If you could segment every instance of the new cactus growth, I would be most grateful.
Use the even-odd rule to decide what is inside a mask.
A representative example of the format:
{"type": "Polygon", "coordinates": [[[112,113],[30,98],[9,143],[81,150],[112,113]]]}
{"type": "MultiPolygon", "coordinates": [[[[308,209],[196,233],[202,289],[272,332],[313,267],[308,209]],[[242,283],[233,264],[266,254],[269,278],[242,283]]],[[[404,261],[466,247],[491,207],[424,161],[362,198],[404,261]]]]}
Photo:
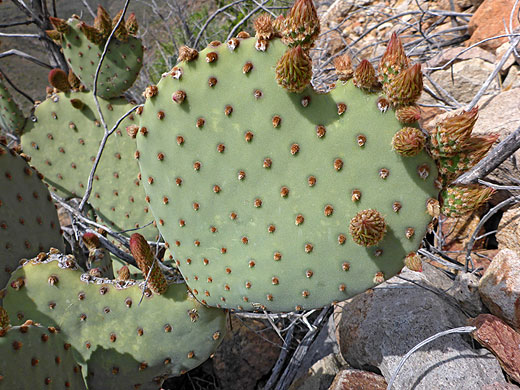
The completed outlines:
{"type": "Polygon", "coordinates": [[[26,160],[14,151],[0,144],[0,279],[0,288],[4,287],[12,271],[18,267],[20,259],[34,256],[43,251],[47,251],[51,246],[63,249],[63,242],[60,232],[60,227],[56,210],[46,186],[41,180],[41,175],[27,164],[26,160]]]}
{"type": "MultiPolygon", "coordinates": [[[[25,152],[31,155],[33,164],[39,168],[52,190],[63,197],[83,196],[88,184],[88,179],[104,133],[91,92],[69,92],[53,94],[36,107],[33,118],[22,135],[22,145],[25,152]]],[[[139,179],[139,170],[135,157],[135,141],[126,135],[125,126],[133,124],[133,115],[129,115],[109,138],[103,152],[93,183],[92,194],[89,199],[101,219],[112,229],[123,230],[143,226],[152,221],[152,216],[145,201],[145,195],[139,179]]],[[[117,123],[118,119],[133,107],[126,100],[117,98],[106,100],[99,98],[100,105],[109,130],[117,123]]],[[[155,239],[156,229],[150,225],[141,231],[148,239],[155,239]]]]}
{"type": "MultiPolygon", "coordinates": [[[[52,37],[60,36],[64,55],[72,70],[87,87],[92,90],[96,69],[106,42],[113,28],[119,19],[120,13],[116,16],[113,23],[107,13],[100,5],[94,26],[90,26],[74,17],[67,21],[56,18],[50,18],[56,29],[47,33],[52,37]]],[[[143,48],[140,40],[136,38],[137,30],[135,15],[127,20],[125,25],[124,19],[114,34],[114,39],[109,43],[108,51],[101,68],[97,86],[98,90],[97,95],[106,98],[118,97],[134,83],[142,66],[143,48]]]]}
{"type": "Polygon", "coordinates": [[[225,311],[204,307],[192,297],[185,284],[171,284],[163,294],[157,295],[132,280],[113,280],[98,278],[82,273],[72,256],[67,256],[52,251],[44,261],[33,259],[27,262],[13,274],[4,299],[5,309],[20,323],[28,318],[46,325],[59,327],[63,338],[69,343],[76,358],[83,366],[88,388],[112,390],[125,388],[158,389],[166,377],[181,374],[201,364],[215,351],[226,331],[225,311]]]}
{"type": "MultiPolygon", "coordinates": [[[[52,327],[47,328],[39,326],[29,319],[19,326],[6,326],[0,329],[0,371],[0,389],[47,389],[51,390],[72,389],[86,389],[80,367],[76,362],[69,344],[64,339],[56,328],[52,327]]],[[[0,317],[6,311],[0,306],[0,317]]]]}
{"type": "Polygon", "coordinates": [[[101,246],[99,238],[93,233],[85,233],[82,239],[89,252],[88,257],[86,264],[87,270],[91,270],[95,269],[99,272],[99,276],[102,277],[111,279],[114,277],[112,260],[110,252],[106,249],[101,246]]]}
{"type": "Polygon", "coordinates": [[[276,311],[287,311],[318,307],[350,297],[397,273],[403,267],[405,257],[418,248],[430,218],[427,212],[427,201],[437,195],[435,163],[424,150],[425,140],[412,122],[400,123],[392,110],[415,103],[422,89],[420,65],[404,67],[402,58],[391,53],[386,55],[386,68],[395,73],[387,88],[392,94],[380,90],[375,70],[367,60],[357,67],[352,80],[348,60],[339,61],[344,81],[327,94],[319,94],[306,86],[310,79],[310,62],[303,61],[318,29],[310,1],[298,1],[284,23],[285,31],[282,40],[272,37],[267,44],[258,45],[258,38],[234,38],[226,44],[211,45],[196,56],[181,56],[183,60],[155,86],[150,88],[140,119],[140,131],[136,134],[142,177],[158,227],[173,253],[178,266],[195,296],[202,302],[212,306],[250,310],[261,308],[276,311]],[[418,131],[400,137],[392,143],[395,134],[405,127],[418,131]]]}
{"type": "Polygon", "coordinates": [[[9,91],[4,83],[4,79],[1,73],[0,75],[0,128],[13,133],[17,133],[21,131],[24,126],[26,119],[20,109],[16,103],[13,99],[9,91]]]}

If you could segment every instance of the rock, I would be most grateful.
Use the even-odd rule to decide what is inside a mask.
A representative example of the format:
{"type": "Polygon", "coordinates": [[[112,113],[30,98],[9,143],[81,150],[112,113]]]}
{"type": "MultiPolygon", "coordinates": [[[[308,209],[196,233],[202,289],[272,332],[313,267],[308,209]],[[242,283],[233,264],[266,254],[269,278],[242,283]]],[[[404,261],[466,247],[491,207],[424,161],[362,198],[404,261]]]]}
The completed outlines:
{"type": "Polygon", "coordinates": [[[323,326],[318,335],[309,348],[301,363],[299,371],[294,378],[298,378],[303,376],[307,376],[308,372],[317,362],[326,357],[332,355],[338,355],[338,359],[341,367],[347,363],[341,357],[338,344],[335,335],[335,326],[333,317],[331,316],[326,326],[323,326]]]}
{"type": "Polygon", "coordinates": [[[383,376],[371,372],[353,369],[348,368],[343,370],[336,375],[332,384],[328,390],[386,390],[387,384],[383,376]]]}
{"type": "Polygon", "coordinates": [[[497,254],[481,279],[479,285],[479,292],[483,301],[489,309],[491,313],[503,319],[516,329],[520,330],[520,258],[518,254],[512,250],[508,249],[503,249],[497,254]]]}
{"type": "Polygon", "coordinates": [[[507,73],[507,75],[502,84],[504,90],[509,90],[513,88],[517,88],[520,87],[520,66],[516,65],[512,65],[507,73]]]}
{"type": "Polygon", "coordinates": [[[232,330],[228,332],[215,354],[213,360],[214,371],[222,389],[231,390],[255,389],[260,379],[269,373],[274,365],[279,355],[282,342],[274,330],[265,330],[271,325],[266,325],[261,321],[249,319],[240,319],[235,316],[231,316],[231,326],[232,330]]]}
{"type": "Polygon", "coordinates": [[[520,388],[517,386],[513,384],[505,382],[499,382],[501,383],[495,383],[490,385],[486,385],[481,387],[480,390],[520,390],[520,388]]]}
{"type": "Polygon", "coordinates": [[[520,382],[520,334],[516,332],[503,321],[499,318],[489,314],[481,314],[470,323],[478,328],[471,334],[477,341],[488,349],[498,358],[503,369],[515,382],[520,382]]]}
{"type": "Polygon", "coordinates": [[[293,382],[289,388],[289,390],[327,390],[337,374],[344,365],[343,363],[343,359],[336,354],[329,354],[312,365],[309,369],[306,374],[300,377],[293,382]]]}
{"type": "Polygon", "coordinates": [[[498,226],[496,236],[498,243],[498,249],[509,249],[515,251],[520,257],[520,204],[509,209],[503,214],[498,226]]]}
{"type": "Polygon", "coordinates": [[[427,61],[425,65],[429,68],[435,68],[443,66],[454,58],[457,57],[454,63],[475,58],[481,59],[492,64],[496,62],[496,56],[488,51],[484,50],[479,47],[474,47],[468,50],[465,47],[451,47],[444,50],[437,55],[427,61]],[[464,50],[468,51],[463,52],[464,50]]]}
{"type": "MultiPolygon", "coordinates": [[[[508,51],[510,47],[510,43],[509,42],[505,42],[496,49],[496,62],[498,63],[502,58],[504,54],[508,51]]],[[[516,60],[515,58],[514,51],[506,60],[502,67],[500,71],[501,74],[506,74],[509,68],[514,64],[516,60]]]]}
{"type": "Polygon", "coordinates": [[[482,312],[484,308],[480,297],[478,288],[479,282],[479,278],[476,274],[468,272],[460,272],[455,279],[452,288],[446,291],[447,294],[455,299],[463,310],[468,314],[472,316],[476,316],[482,312]]]}
{"type": "MultiPolygon", "coordinates": [[[[337,311],[337,335],[342,355],[351,366],[362,369],[376,366],[388,382],[402,357],[412,348],[430,336],[447,329],[466,325],[466,317],[453,301],[442,292],[453,283],[443,272],[434,268],[428,264],[424,264],[423,273],[416,273],[408,270],[369,291],[339,305],[337,311]],[[413,282],[406,281],[401,278],[409,279],[413,282]]],[[[470,390],[478,389],[482,385],[504,381],[499,364],[488,351],[472,349],[462,335],[450,335],[438,339],[415,352],[404,365],[397,377],[394,389],[412,389],[416,390],[445,389],[470,390]]]]}
{"type": "MultiPolygon", "coordinates": [[[[455,99],[461,104],[468,103],[472,100],[488,77],[494,71],[494,65],[479,58],[473,58],[473,59],[457,62],[449,69],[432,72],[430,76],[434,83],[438,85],[445,90],[455,99]]],[[[442,97],[443,97],[449,102],[451,101],[441,90],[437,90],[434,85],[425,78],[425,84],[442,97]]],[[[487,90],[486,94],[499,93],[499,86],[495,79],[487,90]]],[[[434,104],[436,101],[424,92],[420,101],[429,104],[434,104]]]]}
{"type": "MultiPolygon", "coordinates": [[[[478,8],[471,18],[468,27],[468,32],[471,36],[465,45],[469,46],[478,42],[484,39],[505,33],[504,24],[504,19],[508,24],[511,12],[515,2],[514,0],[485,0],[478,8]]],[[[480,45],[481,48],[493,51],[508,40],[504,37],[488,41],[480,45]]],[[[513,26],[513,30],[518,26],[518,21],[514,17],[513,26]]]]}

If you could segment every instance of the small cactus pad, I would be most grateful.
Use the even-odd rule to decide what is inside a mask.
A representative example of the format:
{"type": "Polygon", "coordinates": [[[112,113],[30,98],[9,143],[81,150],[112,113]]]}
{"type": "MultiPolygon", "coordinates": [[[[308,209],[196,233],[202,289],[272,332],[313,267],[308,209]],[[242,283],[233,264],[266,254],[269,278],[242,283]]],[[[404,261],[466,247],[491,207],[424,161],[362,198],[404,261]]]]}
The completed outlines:
{"type": "Polygon", "coordinates": [[[32,257],[43,251],[47,251],[52,247],[63,249],[63,242],[60,232],[60,227],[56,210],[47,188],[40,178],[38,172],[31,168],[23,158],[15,152],[0,144],[0,288],[4,287],[9,278],[11,273],[18,265],[19,259],[32,257]]]}
{"type": "MultiPolygon", "coordinates": [[[[227,44],[213,44],[188,61],[181,62],[151,90],[140,118],[140,126],[148,131],[136,134],[143,181],[157,224],[190,288],[200,301],[209,305],[247,310],[262,308],[279,312],[318,307],[350,297],[399,272],[408,253],[417,250],[430,219],[426,211],[427,200],[438,193],[433,184],[437,175],[435,163],[423,149],[412,156],[403,156],[392,149],[392,138],[401,128],[412,126],[398,121],[386,98],[371,90],[378,83],[373,68],[368,68],[369,78],[360,70],[355,78],[364,81],[358,89],[351,80],[339,84],[328,94],[318,94],[308,87],[299,93],[288,93],[276,82],[276,65],[288,49],[279,39],[271,39],[265,52],[256,48],[256,38],[234,38],[227,44]],[[356,243],[349,231],[350,220],[365,210],[374,210],[383,220],[376,223],[377,234],[356,243]]],[[[417,88],[413,80],[403,87],[393,86],[410,102],[417,93],[406,93],[407,85],[417,88]]]]}
{"type": "MultiPolygon", "coordinates": [[[[127,36],[126,40],[113,38],[110,43],[107,54],[103,62],[98,79],[98,96],[105,98],[110,98],[119,96],[133,84],[137,77],[142,66],[143,48],[140,39],[133,36],[127,36]]],[[[66,22],[69,27],[66,32],[62,34],[62,43],[63,53],[73,71],[85,86],[92,90],[96,70],[107,38],[100,36],[98,41],[94,38],[95,44],[87,38],[93,38],[89,33],[93,31],[83,22],[72,17],[66,22]]]]}
{"type": "Polygon", "coordinates": [[[84,365],[87,384],[90,389],[158,389],[165,378],[183,373],[201,364],[215,351],[226,331],[226,311],[204,307],[192,297],[184,283],[170,285],[164,294],[156,295],[145,289],[143,298],[142,286],[133,281],[101,279],[82,273],[72,256],[65,256],[55,252],[42,262],[35,259],[27,262],[13,274],[4,299],[5,307],[12,319],[22,322],[27,318],[52,326],[59,326],[66,341],[71,344],[78,361],[84,365]]]}
{"type": "Polygon", "coordinates": [[[80,367],[76,362],[69,344],[64,339],[56,328],[47,328],[35,325],[31,320],[20,326],[15,326],[0,331],[0,386],[1,390],[26,389],[47,389],[51,390],[74,389],[86,389],[80,367]]]}
{"type": "Polygon", "coordinates": [[[16,103],[13,99],[9,91],[3,81],[3,77],[0,73],[0,129],[3,129],[12,133],[17,133],[21,131],[24,126],[26,120],[23,114],[20,109],[16,103]]]}
{"type": "MultiPolygon", "coordinates": [[[[26,153],[31,155],[33,164],[45,175],[45,180],[50,186],[51,190],[64,197],[83,196],[88,180],[104,131],[98,116],[92,93],[88,92],[55,93],[35,108],[33,119],[22,136],[22,145],[26,153]],[[74,108],[71,102],[76,99],[83,103],[82,109],[74,108]]],[[[93,188],[89,201],[95,208],[99,217],[112,229],[125,230],[145,225],[154,220],[145,201],[145,195],[139,179],[139,169],[134,157],[135,151],[135,141],[126,134],[125,127],[134,122],[132,113],[109,138],[94,177],[93,188]]],[[[133,107],[123,99],[115,99],[107,100],[99,99],[105,121],[110,130],[120,117],[133,107]]],[[[149,239],[155,239],[157,230],[151,225],[140,231],[149,239]]]]}

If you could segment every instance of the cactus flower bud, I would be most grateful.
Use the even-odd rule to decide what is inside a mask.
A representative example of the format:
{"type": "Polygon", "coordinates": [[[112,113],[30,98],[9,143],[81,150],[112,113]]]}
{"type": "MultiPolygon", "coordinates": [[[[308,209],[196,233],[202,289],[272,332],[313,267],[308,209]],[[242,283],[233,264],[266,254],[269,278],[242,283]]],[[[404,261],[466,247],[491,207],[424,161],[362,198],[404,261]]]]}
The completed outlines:
{"type": "Polygon", "coordinates": [[[90,26],[83,22],[80,22],[78,25],[80,29],[88,40],[94,44],[97,45],[101,44],[103,41],[103,36],[99,30],[94,27],[90,26]]]}
{"type": "Polygon", "coordinates": [[[360,211],[350,222],[350,233],[354,241],[359,245],[367,247],[375,245],[382,240],[387,230],[386,223],[383,216],[376,210],[372,209],[360,211]]]}
{"type": "Polygon", "coordinates": [[[354,72],[350,56],[348,54],[344,54],[335,58],[333,62],[335,69],[335,71],[338,76],[339,80],[343,81],[347,81],[353,77],[354,72]]]}
{"type": "Polygon", "coordinates": [[[398,153],[403,156],[409,157],[417,155],[424,147],[426,142],[426,138],[422,131],[416,128],[410,127],[405,127],[397,132],[392,139],[392,148],[398,153]]]}
{"type": "Polygon", "coordinates": [[[67,73],[66,73],[61,69],[57,68],[50,71],[48,76],[48,80],[51,85],[55,88],[62,92],[66,92],[70,91],[71,87],[69,83],[67,73]]]}
{"type": "Polygon", "coordinates": [[[422,272],[422,262],[420,256],[415,253],[416,252],[411,252],[405,257],[404,262],[405,266],[411,270],[414,271],[418,272],[422,272]]]}
{"type": "Polygon", "coordinates": [[[283,38],[284,42],[291,47],[298,45],[308,48],[312,47],[320,31],[320,24],[316,9],[312,0],[296,0],[288,15],[285,19],[283,34],[283,38]]]}
{"type": "Polygon", "coordinates": [[[353,75],[353,80],[354,84],[359,88],[370,90],[377,84],[377,81],[375,69],[369,61],[365,59],[361,61],[361,62],[356,68],[353,75]]]}
{"type": "Polygon", "coordinates": [[[110,34],[112,30],[112,22],[110,17],[107,11],[100,5],[98,4],[97,15],[94,21],[94,27],[100,32],[104,39],[107,39],[110,34]]]}
{"type": "Polygon", "coordinates": [[[451,186],[444,190],[441,194],[443,201],[442,210],[442,214],[448,217],[459,217],[476,210],[486,202],[492,196],[495,191],[493,188],[485,187],[478,185],[471,185],[467,186],[451,186]]]}
{"type": "Polygon", "coordinates": [[[415,105],[405,106],[400,107],[395,111],[395,115],[397,119],[401,122],[405,123],[410,124],[417,122],[421,117],[421,111],[419,106],[415,105]]]}
{"type": "Polygon", "coordinates": [[[133,11],[129,16],[127,20],[125,25],[127,30],[130,35],[135,36],[137,35],[138,31],[138,24],[135,13],[133,11]]]}
{"type": "Polygon", "coordinates": [[[383,86],[384,91],[391,102],[395,105],[413,105],[419,98],[423,88],[423,78],[420,64],[415,64],[398,74],[387,86],[383,86]]]}
{"type": "Polygon", "coordinates": [[[186,61],[188,62],[193,60],[197,58],[198,56],[198,51],[195,49],[190,48],[187,46],[181,46],[179,49],[178,61],[186,61]]]}
{"type": "Polygon", "coordinates": [[[278,62],[276,69],[276,79],[279,85],[291,92],[301,92],[309,85],[312,77],[312,60],[300,45],[293,48],[288,50],[287,50],[280,60],[278,62]]]}
{"type": "Polygon", "coordinates": [[[54,17],[49,17],[50,21],[57,31],[64,34],[69,32],[70,27],[67,22],[66,20],[54,17]]]}
{"type": "Polygon", "coordinates": [[[273,22],[271,16],[268,14],[263,14],[256,18],[254,22],[254,26],[256,33],[256,38],[260,40],[268,40],[272,38],[274,33],[273,22]]]}
{"type": "Polygon", "coordinates": [[[155,294],[162,294],[166,292],[168,288],[168,285],[166,279],[157,263],[150,247],[145,238],[141,235],[135,232],[130,239],[130,250],[138,265],[145,279],[148,278],[148,286],[155,294]]]}
{"type": "Polygon", "coordinates": [[[391,37],[386,50],[380,61],[379,68],[379,81],[384,85],[390,82],[401,72],[409,67],[409,60],[406,55],[401,42],[396,33],[394,32],[391,37]]]}

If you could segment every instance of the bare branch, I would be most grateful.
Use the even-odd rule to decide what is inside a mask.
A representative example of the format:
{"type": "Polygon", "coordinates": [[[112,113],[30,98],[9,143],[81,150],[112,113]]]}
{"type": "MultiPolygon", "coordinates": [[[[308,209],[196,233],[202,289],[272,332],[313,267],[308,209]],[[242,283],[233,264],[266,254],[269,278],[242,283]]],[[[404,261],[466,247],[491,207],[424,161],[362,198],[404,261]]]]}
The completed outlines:
{"type": "Polygon", "coordinates": [[[54,68],[50,65],[42,61],[35,57],[24,52],[20,51],[16,49],[10,49],[10,50],[0,53],[0,58],[2,58],[12,56],[18,56],[34,63],[41,66],[49,69],[53,69],[54,68]]]}

